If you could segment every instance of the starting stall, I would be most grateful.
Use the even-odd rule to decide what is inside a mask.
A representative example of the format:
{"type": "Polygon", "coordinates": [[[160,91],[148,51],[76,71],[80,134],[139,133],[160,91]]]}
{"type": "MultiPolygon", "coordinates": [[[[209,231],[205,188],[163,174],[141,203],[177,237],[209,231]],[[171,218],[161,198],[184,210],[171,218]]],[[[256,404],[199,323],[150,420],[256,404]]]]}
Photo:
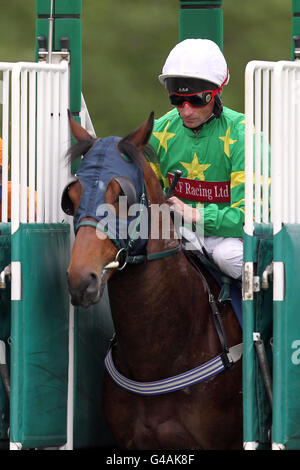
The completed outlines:
{"type": "Polygon", "coordinates": [[[300,379],[300,353],[299,290],[298,283],[300,256],[300,191],[298,182],[300,171],[300,149],[298,135],[300,120],[300,61],[269,62],[253,61],[247,65],[245,77],[245,93],[246,149],[245,153],[246,175],[246,209],[244,245],[243,316],[244,339],[243,358],[244,432],[245,448],[250,449],[270,447],[274,449],[300,449],[300,406],[298,398],[300,379]]]}
{"type": "Polygon", "coordinates": [[[68,449],[111,445],[112,441],[103,416],[101,391],[104,366],[103,361],[113,330],[107,293],[102,303],[87,310],[70,306],[66,277],[73,237],[73,228],[60,208],[60,196],[73,171],[67,162],[66,153],[71,143],[67,111],[71,109],[73,116],[91,131],[92,127],[81,92],[81,0],[71,1],[37,0],[37,44],[36,63],[0,63],[0,71],[3,84],[3,97],[1,110],[2,126],[2,193],[0,237],[0,445],[2,449],[55,448],[68,449]]]}

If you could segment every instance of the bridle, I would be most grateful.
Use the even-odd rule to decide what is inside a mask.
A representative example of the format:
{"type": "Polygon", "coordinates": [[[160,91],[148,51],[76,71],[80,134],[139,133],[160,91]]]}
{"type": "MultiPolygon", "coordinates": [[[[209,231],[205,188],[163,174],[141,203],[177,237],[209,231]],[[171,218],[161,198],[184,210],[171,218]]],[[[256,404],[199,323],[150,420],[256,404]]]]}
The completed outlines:
{"type": "MultiPolygon", "coordinates": [[[[89,226],[94,227],[107,235],[118,250],[114,260],[107,264],[103,269],[112,269],[123,270],[127,264],[141,264],[149,261],[153,261],[176,254],[182,249],[182,245],[180,241],[177,247],[171,249],[153,253],[141,254],[131,254],[132,249],[138,238],[137,228],[141,221],[142,217],[142,212],[141,210],[135,222],[135,228],[132,234],[125,240],[116,237],[110,229],[105,226],[99,220],[98,222],[89,220],[83,221],[78,223],[75,230],[76,234],[80,227],[89,226]]],[[[145,186],[139,202],[144,211],[147,206],[147,199],[145,186]]]]}

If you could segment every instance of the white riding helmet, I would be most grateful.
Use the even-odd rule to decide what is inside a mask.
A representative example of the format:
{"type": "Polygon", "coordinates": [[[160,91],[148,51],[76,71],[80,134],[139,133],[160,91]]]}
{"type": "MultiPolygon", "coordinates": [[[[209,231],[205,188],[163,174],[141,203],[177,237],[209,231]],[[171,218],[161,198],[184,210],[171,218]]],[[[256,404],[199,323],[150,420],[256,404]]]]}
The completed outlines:
{"type": "Polygon", "coordinates": [[[172,49],[167,58],[162,70],[162,74],[158,77],[160,82],[164,85],[167,78],[176,77],[183,77],[204,80],[217,85],[220,89],[229,82],[229,73],[226,61],[220,49],[216,43],[208,39],[186,39],[179,43],[172,49]]]}

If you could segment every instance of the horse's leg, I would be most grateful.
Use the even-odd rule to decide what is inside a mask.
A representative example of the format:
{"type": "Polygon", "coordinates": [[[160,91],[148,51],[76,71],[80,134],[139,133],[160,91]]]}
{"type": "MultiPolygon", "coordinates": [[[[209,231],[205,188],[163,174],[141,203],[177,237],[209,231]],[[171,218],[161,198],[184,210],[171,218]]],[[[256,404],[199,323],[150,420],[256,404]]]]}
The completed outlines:
{"type": "Polygon", "coordinates": [[[134,437],[130,444],[130,448],[140,450],[146,449],[149,450],[178,450],[183,449],[196,450],[200,450],[199,444],[196,441],[186,429],[177,421],[170,419],[159,424],[153,429],[147,427],[143,421],[139,419],[137,419],[134,426],[134,437]]]}
{"type": "Polygon", "coordinates": [[[116,444],[121,448],[129,450],[141,450],[145,449],[149,450],[170,449],[199,449],[197,442],[178,420],[169,418],[170,414],[168,400],[163,402],[158,408],[154,405],[156,400],[162,401],[158,398],[153,401],[152,397],[146,397],[146,399],[124,391],[111,382],[105,374],[105,414],[111,430],[116,440],[116,444]]]}
{"type": "Polygon", "coordinates": [[[225,450],[242,449],[242,402],[241,379],[241,363],[235,365],[229,370],[209,380],[188,389],[187,394],[188,401],[181,397],[181,401],[177,400],[178,411],[177,421],[181,422],[203,449],[208,450],[216,450],[220,449],[225,450]]]}
{"type": "Polygon", "coordinates": [[[147,427],[141,419],[137,418],[134,427],[134,437],[132,443],[132,448],[134,449],[141,450],[145,449],[149,450],[158,449],[162,449],[156,436],[151,429],[147,427]]]}
{"type": "Polygon", "coordinates": [[[129,450],[142,449],[160,449],[159,444],[152,431],[146,424],[144,417],[144,409],[140,405],[140,398],[133,394],[123,390],[112,382],[105,373],[104,382],[104,409],[107,421],[118,446],[123,449],[129,450]]]}
{"type": "Polygon", "coordinates": [[[190,433],[177,421],[170,419],[162,423],[157,426],[156,433],[162,450],[163,449],[174,450],[178,449],[200,450],[199,445],[190,433]]]}

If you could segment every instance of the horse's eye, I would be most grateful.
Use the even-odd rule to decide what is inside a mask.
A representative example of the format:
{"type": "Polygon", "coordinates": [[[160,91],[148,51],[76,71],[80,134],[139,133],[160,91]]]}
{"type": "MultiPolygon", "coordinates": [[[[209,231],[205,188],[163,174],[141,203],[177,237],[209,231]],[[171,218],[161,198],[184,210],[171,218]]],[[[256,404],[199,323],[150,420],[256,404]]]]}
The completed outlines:
{"type": "Polygon", "coordinates": [[[63,211],[68,215],[74,216],[74,205],[69,196],[69,187],[66,187],[63,192],[61,200],[61,206],[63,211]]]}
{"type": "Polygon", "coordinates": [[[64,212],[68,215],[69,215],[73,216],[75,212],[74,208],[74,204],[71,199],[69,193],[69,191],[72,185],[78,181],[78,180],[74,178],[74,180],[67,184],[62,193],[61,202],[61,207],[64,212]]]}

